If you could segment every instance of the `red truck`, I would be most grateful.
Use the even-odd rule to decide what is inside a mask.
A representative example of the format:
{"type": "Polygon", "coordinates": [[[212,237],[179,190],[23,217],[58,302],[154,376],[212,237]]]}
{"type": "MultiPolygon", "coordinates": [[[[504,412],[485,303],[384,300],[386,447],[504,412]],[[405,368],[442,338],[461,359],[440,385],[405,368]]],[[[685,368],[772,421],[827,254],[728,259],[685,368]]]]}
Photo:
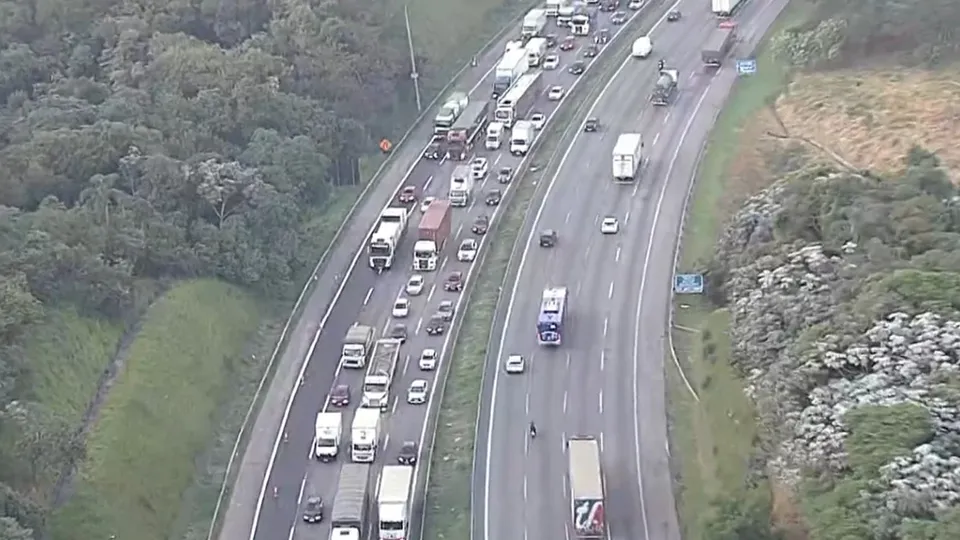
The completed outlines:
{"type": "Polygon", "coordinates": [[[434,200],[423,215],[418,228],[418,238],[414,246],[414,255],[413,270],[418,271],[434,271],[438,268],[439,255],[451,233],[452,221],[452,208],[449,200],[434,200]]]}

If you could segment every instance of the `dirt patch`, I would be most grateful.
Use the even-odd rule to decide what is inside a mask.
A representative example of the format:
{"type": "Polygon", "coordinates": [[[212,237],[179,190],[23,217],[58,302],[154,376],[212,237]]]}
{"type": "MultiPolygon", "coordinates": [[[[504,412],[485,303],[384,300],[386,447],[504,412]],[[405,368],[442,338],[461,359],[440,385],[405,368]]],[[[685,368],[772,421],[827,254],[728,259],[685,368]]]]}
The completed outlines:
{"type": "Polygon", "coordinates": [[[775,108],[791,138],[807,140],[823,147],[818,153],[833,152],[856,168],[898,173],[903,168],[903,158],[912,146],[918,145],[939,155],[954,182],[960,182],[960,147],[954,143],[960,128],[960,85],[957,81],[957,70],[942,71],[847,71],[824,74],[810,74],[799,76],[789,85],[788,91],[777,100],[775,108]]]}

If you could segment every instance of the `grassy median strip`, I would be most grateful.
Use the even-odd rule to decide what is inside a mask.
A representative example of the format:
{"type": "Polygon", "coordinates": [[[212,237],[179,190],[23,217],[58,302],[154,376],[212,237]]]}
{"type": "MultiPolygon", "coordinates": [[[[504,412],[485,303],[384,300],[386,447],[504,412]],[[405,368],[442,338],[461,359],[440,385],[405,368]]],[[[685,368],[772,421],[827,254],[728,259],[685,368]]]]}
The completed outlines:
{"type": "Polygon", "coordinates": [[[544,132],[538,148],[529,158],[529,163],[550,166],[519,176],[515,181],[517,190],[490,232],[496,238],[488,244],[490,251],[482,263],[454,349],[439,414],[426,495],[423,540],[441,540],[464,539],[470,536],[471,512],[471,485],[476,429],[482,380],[499,293],[508,276],[510,259],[523,228],[527,212],[537,193],[539,186],[555,172],[555,164],[551,163],[561,145],[566,145],[575,132],[565,130],[572,123],[579,126],[592,102],[623,60],[623,54],[632,36],[626,35],[619,39],[613,47],[590,72],[591,82],[573,89],[564,107],[551,122],[553,129],[544,132]]]}

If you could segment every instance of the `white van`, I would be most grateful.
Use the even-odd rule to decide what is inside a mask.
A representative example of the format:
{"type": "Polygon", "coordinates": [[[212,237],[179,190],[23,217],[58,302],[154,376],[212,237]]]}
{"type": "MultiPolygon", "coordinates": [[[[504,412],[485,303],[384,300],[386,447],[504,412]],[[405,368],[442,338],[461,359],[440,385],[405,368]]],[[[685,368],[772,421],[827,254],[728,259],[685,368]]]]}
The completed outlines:
{"type": "Polygon", "coordinates": [[[485,142],[485,148],[488,150],[498,150],[501,146],[505,127],[503,123],[499,122],[491,122],[487,128],[485,142]]]}
{"type": "Polygon", "coordinates": [[[653,48],[652,39],[648,36],[644,36],[639,38],[633,43],[631,56],[638,58],[647,58],[652,52],[653,48]]]}

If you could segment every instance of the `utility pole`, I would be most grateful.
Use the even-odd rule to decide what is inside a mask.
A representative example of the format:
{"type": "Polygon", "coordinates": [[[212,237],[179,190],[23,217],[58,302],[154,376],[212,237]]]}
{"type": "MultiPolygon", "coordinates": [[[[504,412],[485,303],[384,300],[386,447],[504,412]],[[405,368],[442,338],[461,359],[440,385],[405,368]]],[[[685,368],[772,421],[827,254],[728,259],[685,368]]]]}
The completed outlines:
{"type": "Polygon", "coordinates": [[[419,86],[419,74],[417,70],[412,34],[409,18],[407,5],[405,3],[404,8],[404,16],[410,54],[411,66],[411,71],[410,76],[413,82],[415,92],[415,96],[418,112],[422,111],[421,96],[419,86]]]}

